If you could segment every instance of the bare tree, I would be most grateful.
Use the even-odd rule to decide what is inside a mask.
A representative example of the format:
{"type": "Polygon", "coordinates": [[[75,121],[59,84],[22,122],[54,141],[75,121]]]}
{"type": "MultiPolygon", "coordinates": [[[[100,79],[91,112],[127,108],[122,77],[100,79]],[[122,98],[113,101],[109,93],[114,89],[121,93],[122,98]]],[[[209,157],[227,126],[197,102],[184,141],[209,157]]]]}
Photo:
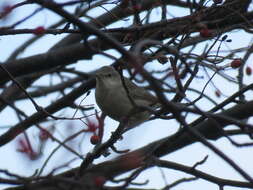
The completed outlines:
{"type": "Polygon", "coordinates": [[[232,159],[211,142],[224,137],[235,147],[242,148],[252,145],[252,126],[249,121],[253,111],[253,101],[249,94],[253,86],[247,79],[251,76],[252,71],[249,61],[253,48],[251,44],[245,40],[243,47],[230,46],[234,39],[230,37],[233,31],[238,31],[243,35],[251,36],[253,14],[250,0],[107,0],[71,0],[62,2],[49,0],[28,0],[12,5],[2,5],[1,20],[7,19],[18,10],[33,4],[38,5],[28,16],[18,19],[12,24],[0,28],[0,36],[30,34],[35,36],[18,47],[14,47],[8,59],[0,64],[0,82],[1,86],[0,109],[3,113],[8,107],[15,113],[18,119],[15,125],[10,126],[0,134],[0,147],[17,140],[18,151],[32,160],[36,160],[42,155],[48,144],[57,143],[56,147],[47,158],[42,168],[29,178],[6,170],[0,170],[0,184],[18,185],[10,188],[16,190],[27,189],[148,189],[148,183],[135,183],[135,179],[153,166],[180,171],[193,177],[180,179],[172,183],[164,185],[162,189],[169,189],[184,182],[202,179],[214,184],[221,190],[226,186],[253,189],[253,178],[232,159]],[[104,138],[107,131],[104,127],[104,115],[91,106],[94,102],[89,102],[85,99],[90,96],[89,91],[95,88],[94,72],[87,71],[76,65],[86,60],[88,67],[94,68],[94,55],[104,56],[121,73],[127,74],[131,80],[153,92],[157,97],[162,106],[157,110],[149,110],[152,114],[151,120],[173,121],[178,128],[177,132],[134,150],[120,150],[116,143],[124,140],[124,135],[129,132],[122,123],[112,132],[110,138],[104,138]],[[196,142],[200,142],[232,167],[245,180],[241,181],[215,176],[196,168],[202,164],[206,164],[207,156],[192,167],[161,158],[196,142]],[[66,154],[76,155],[74,161],[79,160],[79,167],[70,169],[66,167],[72,162],[63,162],[61,167],[55,167],[47,175],[42,172],[49,159],[60,149],[68,150],[66,154]],[[36,28],[19,28],[20,24],[28,21],[44,10],[50,10],[62,19],[48,27],[40,26],[36,28]],[[46,52],[22,58],[23,52],[39,41],[43,37],[56,34],[65,36],[46,52]],[[83,126],[73,129],[69,125],[67,139],[56,134],[66,132],[61,126],[63,122],[72,125],[74,121],[82,122],[83,126]],[[16,104],[21,101],[32,103],[35,112],[29,115],[16,104]],[[85,155],[80,151],[86,141],[81,137],[90,134],[91,149],[85,155]],[[32,138],[27,129],[35,129],[39,131],[38,136],[32,138]],[[242,134],[249,142],[239,143],[235,138],[242,134]],[[118,157],[106,161],[102,158],[117,152],[118,157]],[[229,95],[221,89],[224,83],[229,89],[229,95]],[[51,102],[44,105],[39,100],[51,102]],[[90,16],[90,12],[94,13],[99,16],[90,16]],[[71,117],[69,110],[75,110],[71,117]],[[104,14],[100,13],[100,9],[104,9],[104,14]],[[206,88],[212,88],[213,94],[206,88]],[[94,163],[100,157],[100,163],[94,163]],[[34,149],[35,140],[38,148],[34,149]],[[124,173],[124,178],[118,179],[124,173]],[[219,78],[218,85],[215,77],[219,78]],[[204,85],[197,85],[201,81],[204,85]],[[130,185],[139,185],[135,188],[130,185]]]}

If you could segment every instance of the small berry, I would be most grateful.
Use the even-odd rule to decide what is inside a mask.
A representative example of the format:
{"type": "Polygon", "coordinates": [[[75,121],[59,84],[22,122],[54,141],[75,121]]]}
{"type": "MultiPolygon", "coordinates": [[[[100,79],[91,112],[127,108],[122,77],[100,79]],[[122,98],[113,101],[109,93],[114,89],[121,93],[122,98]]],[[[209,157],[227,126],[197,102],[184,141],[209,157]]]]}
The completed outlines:
{"type": "Polygon", "coordinates": [[[221,4],[222,2],[222,0],[214,0],[212,1],[216,4],[221,4]]]}
{"type": "Polygon", "coordinates": [[[204,28],[199,31],[200,32],[200,36],[205,37],[212,37],[213,34],[211,29],[210,31],[208,28],[204,28]]]}
{"type": "Polygon", "coordinates": [[[249,77],[252,73],[252,68],[248,66],[246,68],[246,73],[249,77]]]}
{"type": "Polygon", "coordinates": [[[103,176],[96,176],[94,179],[94,183],[97,187],[101,187],[105,184],[106,180],[107,179],[103,176]]]}
{"type": "Polygon", "coordinates": [[[217,91],[216,89],[215,94],[218,98],[221,96],[221,92],[218,90],[217,91]]]}
{"type": "Polygon", "coordinates": [[[41,35],[45,33],[45,28],[42,26],[40,26],[38,27],[33,30],[33,34],[37,35],[41,35]]]}
{"type": "Polygon", "coordinates": [[[234,68],[239,68],[242,64],[242,60],[240,59],[234,59],[230,64],[231,67],[234,68]]]}
{"type": "Polygon", "coordinates": [[[100,137],[96,135],[92,135],[94,136],[91,136],[90,140],[91,144],[96,145],[98,142],[99,144],[100,138],[100,137]]]}

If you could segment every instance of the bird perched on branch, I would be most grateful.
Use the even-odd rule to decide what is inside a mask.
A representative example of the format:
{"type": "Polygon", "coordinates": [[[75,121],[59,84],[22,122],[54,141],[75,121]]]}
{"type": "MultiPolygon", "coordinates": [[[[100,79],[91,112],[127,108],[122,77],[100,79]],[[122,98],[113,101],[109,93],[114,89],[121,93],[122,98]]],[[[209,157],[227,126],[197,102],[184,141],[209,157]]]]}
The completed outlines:
{"type": "Polygon", "coordinates": [[[141,107],[157,108],[159,104],[157,98],[153,95],[143,88],[138,86],[131,81],[127,78],[121,76],[113,67],[109,66],[104,66],[96,72],[96,88],[95,95],[96,101],[100,109],[107,115],[113,119],[120,122],[124,121],[125,118],[127,122],[127,127],[131,128],[136,126],[149,119],[151,112],[146,109],[141,109],[141,107]]]}

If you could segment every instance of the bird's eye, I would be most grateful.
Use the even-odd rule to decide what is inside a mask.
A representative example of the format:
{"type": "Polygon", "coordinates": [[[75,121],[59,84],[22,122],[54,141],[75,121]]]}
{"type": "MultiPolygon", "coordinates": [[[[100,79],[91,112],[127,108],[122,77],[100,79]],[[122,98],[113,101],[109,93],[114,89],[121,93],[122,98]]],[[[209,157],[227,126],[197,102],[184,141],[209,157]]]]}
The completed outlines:
{"type": "Polygon", "coordinates": [[[111,77],[113,75],[111,74],[107,74],[107,77],[111,77]]]}

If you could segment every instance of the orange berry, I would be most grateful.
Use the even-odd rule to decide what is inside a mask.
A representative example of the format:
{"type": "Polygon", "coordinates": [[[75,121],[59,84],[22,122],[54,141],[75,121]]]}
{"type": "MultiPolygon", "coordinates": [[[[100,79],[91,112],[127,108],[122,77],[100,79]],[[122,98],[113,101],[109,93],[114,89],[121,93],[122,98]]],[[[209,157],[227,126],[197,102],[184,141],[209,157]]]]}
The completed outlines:
{"type": "Polygon", "coordinates": [[[95,135],[91,136],[90,140],[91,144],[95,145],[100,142],[100,137],[98,135],[95,135]]]}

